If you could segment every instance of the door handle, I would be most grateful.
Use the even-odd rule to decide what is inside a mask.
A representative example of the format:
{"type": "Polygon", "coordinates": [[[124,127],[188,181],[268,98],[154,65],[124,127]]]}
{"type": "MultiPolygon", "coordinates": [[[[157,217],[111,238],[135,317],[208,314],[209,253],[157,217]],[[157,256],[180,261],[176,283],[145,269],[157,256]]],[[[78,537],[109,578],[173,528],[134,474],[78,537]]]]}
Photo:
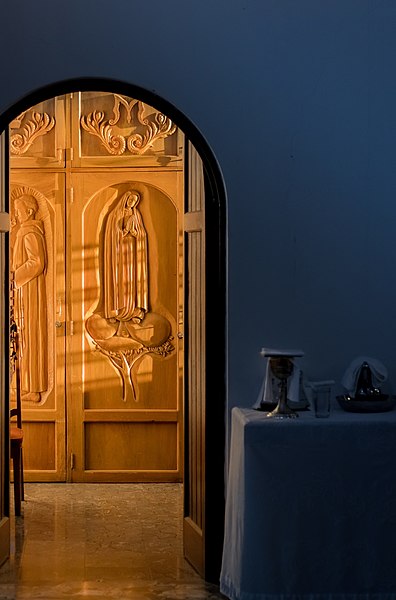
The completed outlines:
{"type": "Polygon", "coordinates": [[[63,323],[59,319],[61,319],[62,317],[62,297],[60,296],[58,296],[56,303],[56,316],[58,317],[58,320],[55,321],[55,327],[57,328],[61,328],[63,323]]]}

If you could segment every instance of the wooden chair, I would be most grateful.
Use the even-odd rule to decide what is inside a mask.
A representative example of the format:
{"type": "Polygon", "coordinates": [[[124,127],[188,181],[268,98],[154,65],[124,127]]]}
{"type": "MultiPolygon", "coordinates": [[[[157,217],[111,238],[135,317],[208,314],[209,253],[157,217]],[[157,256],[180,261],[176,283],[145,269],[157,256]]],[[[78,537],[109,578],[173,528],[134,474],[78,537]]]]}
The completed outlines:
{"type": "Polygon", "coordinates": [[[11,356],[15,371],[16,387],[16,407],[10,410],[10,456],[13,463],[14,498],[15,516],[21,516],[21,503],[24,499],[23,453],[23,436],[21,406],[20,373],[19,366],[19,348],[18,331],[15,322],[11,321],[10,329],[12,345],[12,351],[11,356]]]}

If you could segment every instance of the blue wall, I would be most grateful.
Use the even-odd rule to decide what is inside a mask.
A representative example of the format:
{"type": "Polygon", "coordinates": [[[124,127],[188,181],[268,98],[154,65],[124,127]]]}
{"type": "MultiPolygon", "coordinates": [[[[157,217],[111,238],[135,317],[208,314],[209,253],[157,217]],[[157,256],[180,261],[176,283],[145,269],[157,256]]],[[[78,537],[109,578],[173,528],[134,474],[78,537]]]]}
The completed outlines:
{"type": "MultiPolygon", "coordinates": [[[[229,215],[229,375],[230,405],[250,405],[255,401],[265,367],[259,353],[262,346],[299,347],[306,351],[303,367],[310,378],[340,378],[352,358],[363,353],[381,359],[389,369],[392,383],[396,383],[395,270],[396,170],[396,3],[391,0],[158,0],[143,3],[132,0],[69,0],[63,3],[50,0],[2,0],[0,113],[31,91],[58,80],[85,76],[113,78],[130,82],[156,92],[188,116],[203,133],[219,161],[227,188],[229,215]]],[[[216,298],[209,309],[216,310],[216,298]]]]}

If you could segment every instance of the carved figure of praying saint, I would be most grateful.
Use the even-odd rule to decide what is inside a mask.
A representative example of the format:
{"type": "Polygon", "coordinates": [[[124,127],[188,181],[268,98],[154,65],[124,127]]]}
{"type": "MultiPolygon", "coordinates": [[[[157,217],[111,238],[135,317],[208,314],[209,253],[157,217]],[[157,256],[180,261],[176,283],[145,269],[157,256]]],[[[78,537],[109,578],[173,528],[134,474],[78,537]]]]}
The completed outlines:
{"type": "Polygon", "coordinates": [[[134,189],[123,194],[116,206],[109,214],[105,226],[104,237],[103,302],[104,317],[113,321],[140,323],[143,319],[148,310],[148,272],[147,235],[140,212],[137,206],[140,201],[140,194],[134,189]]]}
{"type": "Polygon", "coordinates": [[[14,274],[15,296],[15,318],[20,335],[20,351],[21,395],[22,399],[39,402],[41,398],[41,393],[47,390],[48,377],[47,346],[48,342],[47,329],[47,306],[45,280],[45,273],[47,262],[46,246],[43,222],[35,218],[39,205],[33,195],[23,195],[16,199],[14,205],[16,218],[19,225],[15,240],[12,257],[12,270],[14,274]]]}

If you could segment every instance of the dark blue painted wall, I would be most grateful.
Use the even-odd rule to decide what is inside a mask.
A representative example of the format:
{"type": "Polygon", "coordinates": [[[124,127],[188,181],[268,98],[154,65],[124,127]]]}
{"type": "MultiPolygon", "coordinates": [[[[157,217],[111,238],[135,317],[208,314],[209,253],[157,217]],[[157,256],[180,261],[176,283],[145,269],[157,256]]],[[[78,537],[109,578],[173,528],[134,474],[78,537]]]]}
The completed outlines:
{"type": "MultiPolygon", "coordinates": [[[[396,4],[391,0],[155,0],[143,3],[132,0],[69,0],[63,3],[51,0],[2,0],[0,113],[34,89],[62,79],[89,76],[124,80],[156,92],[188,116],[203,133],[220,163],[228,193],[229,237],[229,403],[248,406],[255,401],[264,367],[259,352],[262,346],[299,347],[305,350],[304,368],[310,378],[335,378],[338,382],[350,360],[361,353],[377,357],[388,367],[396,385],[395,269],[396,181],[396,4]]],[[[209,309],[217,310],[215,297],[209,309]]]]}

